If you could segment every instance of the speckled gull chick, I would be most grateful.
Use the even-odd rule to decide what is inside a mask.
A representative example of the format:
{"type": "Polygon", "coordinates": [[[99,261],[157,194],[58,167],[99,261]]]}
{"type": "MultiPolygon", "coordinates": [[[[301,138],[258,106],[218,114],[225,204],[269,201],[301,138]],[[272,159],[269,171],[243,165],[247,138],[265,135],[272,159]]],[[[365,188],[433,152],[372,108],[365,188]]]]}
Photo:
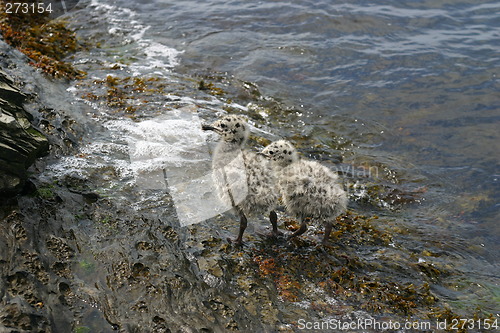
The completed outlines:
{"type": "Polygon", "coordinates": [[[289,239],[303,234],[307,229],[307,221],[311,219],[322,222],[325,226],[325,232],[322,244],[327,244],[335,219],[346,210],[347,202],[347,195],[339,181],[339,177],[329,169],[317,162],[300,158],[295,148],[289,141],[279,140],[269,145],[260,153],[271,160],[274,168],[278,186],[284,205],[290,214],[301,220],[300,228],[290,235],[289,239]]]}
{"type": "Polygon", "coordinates": [[[274,210],[278,201],[278,195],[275,185],[274,175],[271,164],[266,158],[245,148],[250,132],[248,124],[241,116],[228,115],[219,119],[210,125],[203,125],[202,130],[210,130],[220,135],[220,139],[214,151],[212,159],[212,165],[214,180],[218,195],[222,201],[227,203],[236,210],[240,218],[240,226],[238,236],[233,242],[241,245],[243,234],[247,226],[247,216],[252,215],[269,213],[269,218],[272,225],[272,235],[276,236],[281,234],[277,227],[277,215],[274,210]]]}

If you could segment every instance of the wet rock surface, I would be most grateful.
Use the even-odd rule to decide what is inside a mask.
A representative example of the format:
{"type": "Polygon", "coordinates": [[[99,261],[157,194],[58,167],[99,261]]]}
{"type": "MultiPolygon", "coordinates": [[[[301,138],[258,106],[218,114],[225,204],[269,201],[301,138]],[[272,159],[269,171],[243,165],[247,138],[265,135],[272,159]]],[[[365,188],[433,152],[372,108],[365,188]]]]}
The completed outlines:
{"type": "Polygon", "coordinates": [[[0,196],[13,195],[21,190],[27,177],[27,168],[32,165],[36,158],[46,155],[48,153],[49,145],[47,138],[38,130],[34,128],[30,122],[34,118],[22,107],[26,97],[14,84],[12,79],[4,72],[0,70],[0,181],[0,196]]]}

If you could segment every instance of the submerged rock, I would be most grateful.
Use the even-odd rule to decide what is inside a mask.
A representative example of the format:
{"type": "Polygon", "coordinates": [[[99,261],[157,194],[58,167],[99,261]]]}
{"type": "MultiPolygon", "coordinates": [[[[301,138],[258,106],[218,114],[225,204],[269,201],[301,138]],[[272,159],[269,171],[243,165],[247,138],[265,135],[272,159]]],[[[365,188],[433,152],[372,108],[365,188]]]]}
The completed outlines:
{"type": "Polygon", "coordinates": [[[32,118],[30,114],[26,112],[22,105],[26,96],[15,87],[12,80],[7,74],[0,70],[0,177],[0,196],[7,196],[15,194],[21,190],[27,177],[27,168],[39,157],[43,156],[48,153],[49,145],[47,138],[30,124],[32,118]]]}

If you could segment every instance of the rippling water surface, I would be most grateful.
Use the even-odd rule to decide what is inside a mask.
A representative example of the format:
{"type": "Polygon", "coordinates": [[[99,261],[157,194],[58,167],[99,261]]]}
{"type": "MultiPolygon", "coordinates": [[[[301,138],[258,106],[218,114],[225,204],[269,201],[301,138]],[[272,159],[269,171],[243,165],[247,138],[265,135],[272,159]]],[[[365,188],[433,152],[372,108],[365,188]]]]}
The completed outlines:
{"type": "MultiPolygon", "coordinates": [[[[255,134],[269,140],[285,137],[293,141],[305,156],[319,159],[343,174],[350,192],[351,208],[368,216],[379,215],[380,229],[395,232],[394,241],[417,265],[429,260],[452,274],[433,281],[431,289],[455,310],[471,311],[478,306],[485,312],[498,316],[500,297],[498,254],[500,250],[499,203],[500,45],[500,3],[493,1],[387,1],[380,3],[361,1],[177,1],[158,0],[148,1],[93,0],[84,2],[67,17],[80,39],[89,45],[70,60],[88,74],[87,78],[71,85],[68,90],[79,106],[76,118],[89,129],[77,155],[65,157],[47,167],[44,177],[61,179],[69,175],[83,177],[100,185],[101,196],[113,198],[115,202],[164,221],[172,220],[171,201],[161,190],[169,185],[160,183],[146,191],[138,191],[137,172],[130,150],[130,138],[147,137],[155,143],[144,146],[144,153],[154,154],[158,145],[179,141],[183,137],[201,147],[206,140],[212,145],[215,138],[202,133],[199,124],[226,112],[243,113],[249,118],[255,134]],[[162,126],[171,126],[167,134],[157,135],[162,126]]],[[[168,168],[171,183],[188,183],[201,180],[197,173],[209,169],[210,162],[204,152],[197,153],[182,145],[175,151],[162,150],[162,156],[148,160],[143,169],[168,168]]],[[[213,233],[225,239],[227,224],[221,229],[211,221],[207,238],[213,233]]],[[[367,250],[367,261],[376,261],[385,255],[367,250]]],[[[205,280],[211,287],[223,283],[208,274],[205,280]]],[[[199,253],[189,249],[188,260],[194,260],[199,253]]]]}
{"type": "MultiPolygon", "coordinates": [[[[381,4],[363,1],[346,2],[330,1],[249,2],[233,1],[162,1],[129,3],[117,1],[112,5],[134,11],[146,29],[144,36],[180,51],[176,58],[179,63],[173,72],[194,75],[210,70],[223,76],[257,83],[263,95],[277,99],[295,112],[293,117],[276,117],[269,120],[279,136],[305,135],[327,152],[341,152],[345,161],[380,163],[395,171],[399,180],[426,188],[425,203],[417,207],[407,209],[401,216],[424,229],[426,224],[433,226],[436,220],[454,217],[438,236],[458,237],[479,251],[469,255],[496,265],[499,247],[498,208],[498,128],[500,117],[499,77],[500,49],[500,5],[493,1],[387,1],[381,4]]],[[[426,237],[436,237],[430,231],[426,237]]]]}

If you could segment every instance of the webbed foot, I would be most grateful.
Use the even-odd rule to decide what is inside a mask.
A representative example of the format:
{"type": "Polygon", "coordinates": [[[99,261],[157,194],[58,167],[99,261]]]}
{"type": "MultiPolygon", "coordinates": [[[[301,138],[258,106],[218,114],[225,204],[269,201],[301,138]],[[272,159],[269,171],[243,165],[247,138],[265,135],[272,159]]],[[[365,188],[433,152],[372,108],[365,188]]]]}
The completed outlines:
{"type": "Polygon", "coordinates": [[[236,246],[238,246],[238,247],[243,245],[242,239],[237,239],[239,238],[234,239],[234,240],[228,237],[227,239],[228,243],[232,244],[236,246]]]}

